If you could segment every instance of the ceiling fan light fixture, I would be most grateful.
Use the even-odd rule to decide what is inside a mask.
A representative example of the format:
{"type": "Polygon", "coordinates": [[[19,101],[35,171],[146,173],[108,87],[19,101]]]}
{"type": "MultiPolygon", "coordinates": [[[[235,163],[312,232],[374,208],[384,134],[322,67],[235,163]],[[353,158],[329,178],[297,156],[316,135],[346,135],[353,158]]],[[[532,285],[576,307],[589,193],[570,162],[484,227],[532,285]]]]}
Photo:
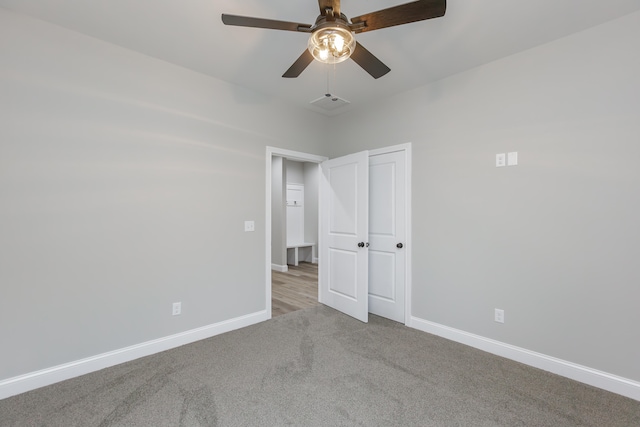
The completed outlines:
{"type": "Polygon", "coordinates": [[[322,63],[335,64],[350,58],[376,80],[392,70],[355,40],[354,33],[361,33],[445,16],[447,0],[413,0],[406,3],[354,17],[350,20],[341,11],[341,0],[317,0],[320,12],[314,24],[284,21],[253,17],[225,14],[221,16],[223,23],[227,25],[299,32],[310,34],[308,46],[283,75],[282,78],[297,78],[314,59],[322,63]]]}
{"type": "Polygon", "coordinates": [[[308,46],[308,50],[316,60],[323,63],[334,64],[342,62],[349,58],[355,49],[356,43],[355,39],[352,33],[349,29],[338,26],[327,26],[318,29],[310,35],[308,46]]]}

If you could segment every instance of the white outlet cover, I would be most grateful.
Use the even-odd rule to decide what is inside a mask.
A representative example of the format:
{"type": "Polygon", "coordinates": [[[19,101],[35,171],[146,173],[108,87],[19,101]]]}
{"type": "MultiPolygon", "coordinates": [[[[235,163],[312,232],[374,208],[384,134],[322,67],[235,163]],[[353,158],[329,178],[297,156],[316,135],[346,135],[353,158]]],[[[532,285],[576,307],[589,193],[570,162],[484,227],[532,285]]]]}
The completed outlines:
{"type": "Polygon", "coordinates": [[[181,302],[174,302],[172,308],[172,315],[176,316],[181,314],[181,302]]]}
{"type": "Polygon", "coordinates": [[[518,153],[516,152],[509,152],[507,155],[507,165],[509,166],[513,166],[518,165],[518,153]]]}
{"type": "Polygon", "coordinates": [[[506,154],[504,153],[498,153],[500,154],[496,154],[496,167],[502,167],[506,166],[506,154]]]}
{"type": "Polygon", "coordinates": [[[504,310],[500,309],[495,309],[494,320],[499,323],[504,323],[504,310]]]}
{"type": "Polygon", "coordinates": [[[245,233],[246,232],[251,232],[255,231],[255,222],[253,221],[245,221],[244,226],[245,233]]]}

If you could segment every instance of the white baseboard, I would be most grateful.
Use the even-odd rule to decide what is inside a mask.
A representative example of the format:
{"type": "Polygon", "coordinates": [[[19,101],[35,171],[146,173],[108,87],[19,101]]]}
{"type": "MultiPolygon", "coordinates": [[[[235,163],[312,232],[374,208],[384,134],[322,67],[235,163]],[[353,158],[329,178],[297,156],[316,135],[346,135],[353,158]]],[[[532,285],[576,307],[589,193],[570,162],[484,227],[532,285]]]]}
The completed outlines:
{"type": "Polygon", "coordinates": [[[457,342],[503,357],[590,385],[640,401],[640,382],[628,379],[577,364],[511,345],[432,322],[412,316],[407,326],[457,342]]]}
{"type": "Polygon", "coordinates": [[[280,265],[271,263],[271,269],[275,271],[282,272],[287,272],[288,270],[288,265],[280,265]]]}
{"type": "Polygon", "coordinates": [[[217,335],[264,321],[269,319],[268,313],[264,311],[258,312],[184,332],[90,357],[0,381],[0,399],[2,399],[48,385],[136,359],[157,353],[217,335]]]}

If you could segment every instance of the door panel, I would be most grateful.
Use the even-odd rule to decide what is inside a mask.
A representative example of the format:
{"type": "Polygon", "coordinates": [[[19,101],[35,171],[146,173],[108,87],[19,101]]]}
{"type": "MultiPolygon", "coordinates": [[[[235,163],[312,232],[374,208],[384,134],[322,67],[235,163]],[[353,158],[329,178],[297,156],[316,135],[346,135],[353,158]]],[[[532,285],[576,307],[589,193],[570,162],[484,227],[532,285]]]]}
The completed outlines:
{"type": "Polygon", "coordinates": [[[405,212],[406,199],[405,154],[401,151],[370,156],[370,176],[369,243],[369,312],[400,322],[405,322],[405,273],[406,269],[405,244],[406,235],[405,212]],[[404,248],[397,248],[398,243],[402,243],[404,248]]]}
{"type": "Polygon", "coordinates": [[[343,235],[353,237],[357,237],[357,209],[358,177],[357,173],[358,163],[347,163],[347,164],[336,166],[331,168],[328,176],[330,188],[332,189],[329,195],[329,232],[333,235],[343,235]]]}
{"type": "Polygon", "coordinates": [[[374,163],[370,165],[370,203],[375,209],[374,214],[370,215],[369,229],[371,234],[378,236],[394,236],[396,223],[395,218],[396,207],[395,188],[395,182],[396,166],[394,162],[380,163],[380,156],[373,156],[374,163]]]}
{"type": "MultiPolygon", "coordinates": [[[[369,295],[372,297],[386,300],[390,302],[394,302],[396,294],[395,285],[395,273],[396,257],[395,253],[377,251],[369,249],[369,295]]],[[[369,305],[375,307],[375,303],[369,305]]]]}
{"type": "Polygon", "coordinates": [[[357,273],[357,256],[354,252],[335,249],[329,249],[329,270],[330,274],[328,288],[330,292],[337,293],[353,300],[357,300],[357,286],[355,286],[357,273]]]}
{"type": "Polygon", "coordinates": [[[364,322],[368,322],[368,259],[366,246],[357,244],[367,242],[368,227],[369,179],[369,157],[367,151],[322,162],[322,170],[320,198],[319,281],[319,301],[364,322]]]}

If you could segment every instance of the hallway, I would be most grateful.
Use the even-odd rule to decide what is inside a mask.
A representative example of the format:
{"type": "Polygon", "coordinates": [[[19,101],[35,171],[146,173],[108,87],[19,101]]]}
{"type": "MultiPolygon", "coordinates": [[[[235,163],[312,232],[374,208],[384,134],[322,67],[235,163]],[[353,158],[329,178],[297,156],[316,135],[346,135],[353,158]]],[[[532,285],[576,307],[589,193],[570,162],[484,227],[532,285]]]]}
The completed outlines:
{"type": "Polygon", "coordinates": [[[302,262],[297,266],[288,265],[289,272],[280,272],[272,271],[272,317],[276,317],[283,314],[318,305],[318,265],[306,262],[302,262]]]}

